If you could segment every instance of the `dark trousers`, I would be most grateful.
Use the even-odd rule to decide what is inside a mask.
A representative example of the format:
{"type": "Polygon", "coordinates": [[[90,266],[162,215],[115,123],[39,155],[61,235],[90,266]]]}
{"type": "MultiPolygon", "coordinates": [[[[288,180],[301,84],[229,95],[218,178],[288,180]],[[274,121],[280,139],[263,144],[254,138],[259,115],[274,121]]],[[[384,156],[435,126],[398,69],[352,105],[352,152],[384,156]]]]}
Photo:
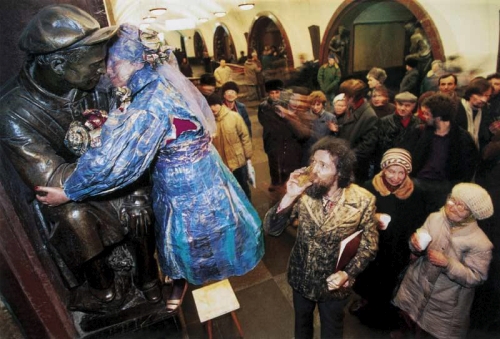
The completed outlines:
{"type": "Polygon", "coordinates": [[[271,181],[271,184],[276,186],[284,184],[287,182],[291,173],[294,170],[300,167],[300,154],[296,165],[292,167],[288,163],[285,168],[284,163],[283,155],[279,154],[271,153],[273,154],[268,154],[268,162],[271,181]]]}
{"type": "Polygon", "coordinates": [[[245,165],[241,167],[236,169],[232,172],[234,176],[238,182],[245,193],[249,200],[251,200],[251,193],[250,188],[248,182],[248,173],[247,166],[245,165]]]}
{"type": "Polygon", "coordinates": [[[294,290],[293,293],[293,300],[295,316],[295,339],[313,339],[313,315],[316,305],[318,305],[321,327],[321,339],[342,339],[343,335],[343,330],[344,308],[347,303],[347,299],[341,300],[330,300],[322,302],[316,302],[303,297],[303,296],[294,290]]]}

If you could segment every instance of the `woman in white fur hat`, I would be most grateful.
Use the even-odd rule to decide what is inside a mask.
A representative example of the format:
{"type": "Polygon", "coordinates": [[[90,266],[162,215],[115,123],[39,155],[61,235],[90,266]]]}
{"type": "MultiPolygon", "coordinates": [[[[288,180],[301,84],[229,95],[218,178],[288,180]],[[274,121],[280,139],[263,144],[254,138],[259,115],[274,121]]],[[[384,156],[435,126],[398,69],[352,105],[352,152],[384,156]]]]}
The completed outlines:
{"type": "Polygon", "coordinates": [[[479,227],[476,220],[488,219],[493,213],[493,206],[490,196],[481,186],[471,183],[460,183],[454,187],[444,206],[441,210],[430,215],[423,226],[410,238],[410,249],[417,258],[408,268],[393,303],[402,310],[407,320],[416,323],[416,329],[437,338],[466,338],[469,322],[469,314],[474,295],[474,288],[486,280],[489,266],[492,256],[493,245],[479,227]],[[419,234],[427,232],[432,238],[426,249],[419,240],[419,234]]]}

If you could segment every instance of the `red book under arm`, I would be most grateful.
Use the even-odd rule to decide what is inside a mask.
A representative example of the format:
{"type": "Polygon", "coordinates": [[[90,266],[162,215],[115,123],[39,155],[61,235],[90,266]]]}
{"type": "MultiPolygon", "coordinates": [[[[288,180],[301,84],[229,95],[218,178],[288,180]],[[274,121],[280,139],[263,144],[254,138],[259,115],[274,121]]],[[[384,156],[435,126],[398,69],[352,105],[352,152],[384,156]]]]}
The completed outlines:
{"type": "Polygon", "coordinates": [[[335,272],[337,272],[344,269],[354,257],[356,255],[361,239],[363,230],[359,230],[341,241],[339,250],[339,254],[335,272]]]}

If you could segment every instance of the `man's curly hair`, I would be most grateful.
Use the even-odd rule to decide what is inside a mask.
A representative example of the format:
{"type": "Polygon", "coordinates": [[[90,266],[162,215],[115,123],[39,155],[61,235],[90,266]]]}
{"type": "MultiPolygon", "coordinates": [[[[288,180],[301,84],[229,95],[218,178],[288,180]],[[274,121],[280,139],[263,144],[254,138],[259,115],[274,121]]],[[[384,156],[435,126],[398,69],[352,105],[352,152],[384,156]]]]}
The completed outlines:
{"type": "Polygon", "coordinates": [[[440,117],[442,121],[450,121],[451,118],[454,117],[457,109],[457,105],[449,96],[442,94],[438,93],[431,96],[427,98],[422,102],[421,106],[426,107],[430,110],[433,117],[434,118],[440,117]]]}
{"type": "Polygon", "coordinates": [[[327,151],[333,157],[338,173],[338,184],[340,188],[344,188],[350,185],[353,180],[353,170],[356,163],[356,157],[354,151],[352,151],[347,141],[337,138],[328,136],[321,139],[314,144],[311,149],[312,156],[316,151],[321,150],[327,151]]]}

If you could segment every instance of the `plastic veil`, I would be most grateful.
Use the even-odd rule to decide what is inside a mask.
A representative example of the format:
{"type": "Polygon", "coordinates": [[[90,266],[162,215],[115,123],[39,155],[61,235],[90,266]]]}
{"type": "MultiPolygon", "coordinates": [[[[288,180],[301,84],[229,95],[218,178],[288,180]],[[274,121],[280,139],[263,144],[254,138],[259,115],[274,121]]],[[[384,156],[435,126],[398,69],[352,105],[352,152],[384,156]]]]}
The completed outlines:
{"type": "Polygon", "coordinates": [[[155,32],[143,32],[133,25],[127,24],[122,24],[118,34],[118,39],[112,44],[109,50],[109,59],[124,60],[134,63],[147,63],[151,64],[158,74],[166,79],[181,95],[194,115],[198,118],[203,127],[213,136],[216,131],[216,126],[214,117],[206,100],[195,86],[179,70],[174,56],[172,50],[168,49],[163,51],[159,40],[155,32]]]}

